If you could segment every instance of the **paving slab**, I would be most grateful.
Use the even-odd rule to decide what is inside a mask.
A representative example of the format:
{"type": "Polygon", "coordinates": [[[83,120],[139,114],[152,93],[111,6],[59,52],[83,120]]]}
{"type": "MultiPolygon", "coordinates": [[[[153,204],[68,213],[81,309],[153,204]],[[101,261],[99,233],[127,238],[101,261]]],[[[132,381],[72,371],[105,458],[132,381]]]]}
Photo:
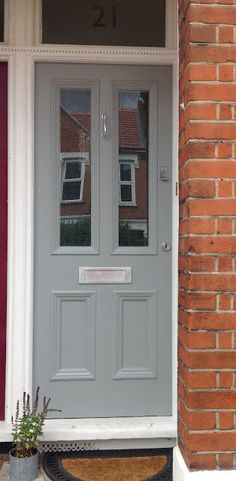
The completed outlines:
{"type": "MultiPolygon", "coordinates": [[[[10,480],[9,475],[9,463],[4,461],[0,470],[0,481],[8,481],[10,480]]],[[[41,466],[39,470],[39,476],[33,481],[50,481],[50,480],[43,470],[43,469],[41,466]]]]}

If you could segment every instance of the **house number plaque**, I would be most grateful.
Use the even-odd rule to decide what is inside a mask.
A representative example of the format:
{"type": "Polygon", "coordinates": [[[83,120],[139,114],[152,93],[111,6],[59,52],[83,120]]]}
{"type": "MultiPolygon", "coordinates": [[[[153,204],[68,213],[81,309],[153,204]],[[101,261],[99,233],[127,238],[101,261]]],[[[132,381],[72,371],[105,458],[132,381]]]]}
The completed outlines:
{"type": "Polygon", "coordinates": [[[42,5],[42,37],[43,43],[58,44],[129,46],[148,46],[165,47],[165,0],[145,0],[145,2],[134,0],[43,0],[42,5]]]}

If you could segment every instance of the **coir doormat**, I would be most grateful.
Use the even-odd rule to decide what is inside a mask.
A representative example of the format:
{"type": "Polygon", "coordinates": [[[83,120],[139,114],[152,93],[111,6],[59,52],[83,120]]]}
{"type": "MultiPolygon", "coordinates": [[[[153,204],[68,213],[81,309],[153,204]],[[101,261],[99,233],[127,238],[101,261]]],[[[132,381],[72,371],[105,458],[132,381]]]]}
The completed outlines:
{"type": "Polygon", "coordinates": [[[172,449],[144,449],[138,450],[81,451],[77,452],[46,453],[44,457],[44,469],[49,478],[55,481],[172,481],[172,449]]]}

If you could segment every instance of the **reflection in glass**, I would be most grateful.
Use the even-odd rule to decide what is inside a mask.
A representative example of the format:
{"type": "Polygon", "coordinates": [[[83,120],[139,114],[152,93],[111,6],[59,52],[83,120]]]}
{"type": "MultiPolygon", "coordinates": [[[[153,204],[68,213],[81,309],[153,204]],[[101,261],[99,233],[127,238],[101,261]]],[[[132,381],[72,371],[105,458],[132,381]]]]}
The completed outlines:
{"type": "Polygon", "coordinates": [[[149,103],[149,94],[147,91],[119,90],[119,246],[147,246],[149,241],[148,220],[148,149],[149,103]]]}
{"type": "Polygon", "coordinates": [[[75,246],[82,247],[91,245],[91,151],[90,146],[91,124],[91,92],[87,89],[61,89],[60,94],[60,154],[61,178],[60,221],[60,246],[75,246]]]}

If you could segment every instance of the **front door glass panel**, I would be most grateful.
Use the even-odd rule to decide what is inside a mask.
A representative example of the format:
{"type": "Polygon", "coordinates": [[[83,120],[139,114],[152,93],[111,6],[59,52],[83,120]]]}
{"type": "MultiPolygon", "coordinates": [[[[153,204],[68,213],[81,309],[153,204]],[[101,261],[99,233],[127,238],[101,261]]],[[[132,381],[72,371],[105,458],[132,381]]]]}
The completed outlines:
{"type": "Polygon", "coordinates": [[[90,145],[91,121],[91,91],[88,89],[61,89],[60,92],[60,197],[60,247],[78,247],[91,246],[91,149],[90,145]]]}
{"type": "Polygon", "coordinates": [[[149,177],[149,92],[136,90],[119,90],[119,167],[118,171],[119,193],[119,246],[141,247],[149,245],[149,227],[148,222],[149,212],[149,207],[148,203],[149,195],[148,181],[149,177]]]}

